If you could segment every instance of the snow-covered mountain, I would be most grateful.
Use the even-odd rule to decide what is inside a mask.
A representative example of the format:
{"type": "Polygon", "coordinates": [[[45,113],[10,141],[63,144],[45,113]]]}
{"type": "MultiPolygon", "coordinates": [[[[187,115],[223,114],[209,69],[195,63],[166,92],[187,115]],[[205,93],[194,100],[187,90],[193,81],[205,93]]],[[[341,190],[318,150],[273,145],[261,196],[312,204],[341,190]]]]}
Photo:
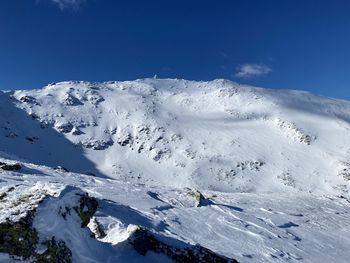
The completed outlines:
{"type": "MultiPolygon", "coordinates": [[[[307,92],[264,89],[241,85],[225,80],[206,82],[166,79],[145,79],[136,81],[100,83],[78,82],[63,82],[49,85],[43,89],[8,92],[0,92],[0,200],[0,252],[8,253],[41,262],[59,251],[74,262],[163,262],[170,260],[181,262],[224,262],[236,260],[240,262],[321,262],[327,261],[346,262],[350,255],[349,193],[350,181],[350,102],[321,97],[307,92]],[[21,221],[20,227],[31,230],[26,235],[38,235],[37,240],[29,244],[33,252],[25,255],[11,252],[2,243],[2,228],[18,227],[21,221]]],[[[0,253],[0,261],[13,260],[0,253]]],[[[24,250],[28,251],[28,241],[24,250]]]]}

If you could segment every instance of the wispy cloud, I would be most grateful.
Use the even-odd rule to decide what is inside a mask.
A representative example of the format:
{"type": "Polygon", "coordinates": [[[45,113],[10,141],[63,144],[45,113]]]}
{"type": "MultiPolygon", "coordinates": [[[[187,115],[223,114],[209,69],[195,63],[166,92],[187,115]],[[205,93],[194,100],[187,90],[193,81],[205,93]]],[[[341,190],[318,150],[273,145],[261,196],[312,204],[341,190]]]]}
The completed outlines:
{"type": "Polygon", "coordinates": [[[271,68],[263,64],[244,64],[237,67],[235,75],[237,77],[244,78],[248,78],[261,77],[266,75],[270,73],[272,70],[271,68]]]}
{"type": "Polygon", "coordinates": [[[79,8],[82,3],[86,1],[84,0],[49,0],[52,2],[57,5],[62,10],[69,8],[71,8],[75,9],[79,8]]]}

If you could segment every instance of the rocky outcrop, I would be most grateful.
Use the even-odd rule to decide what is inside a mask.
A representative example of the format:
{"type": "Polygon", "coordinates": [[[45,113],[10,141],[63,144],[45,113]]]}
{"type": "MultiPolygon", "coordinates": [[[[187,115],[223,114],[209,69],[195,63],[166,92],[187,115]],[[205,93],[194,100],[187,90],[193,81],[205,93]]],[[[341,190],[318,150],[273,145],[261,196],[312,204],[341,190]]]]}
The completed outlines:
{"type": "Polygon", "coordinates": [[[5,171],[17,171],[21,169],[22,168],[21,164],[17,163],[13,164],[9,164],[1,162],[0,163],[0,169],[4,170],[5,171]]]}
{"type": "Polygon", "coordinates": [[[72,252],[66,245],[64,241],[56,241],[55,237],[42,243],[42,244],[48,248],[42,254],[35,252],[39,241],[38,232],[32,227],[35,210],[28,211],[27,216],[23,217],[17,222],[12,222],[9,220],[0,224],[0,253],[6,253],[24,260],[29,260],[36,263],[68,263],[72,262],[72,252]]]}
{"type": "Polygon", "coordinates": [[[296,123],[286,121],[279,119],[277,119],[276,122],[276,126],[280,129],[285,133],[287,137],[292,137],[296,140],[307,145],[309,145],[317,138],[307,133],[302,129],[295,124],[296,123]]]}
{"type": "MultiPolygon", "coordinates": [[[[187,263],[198,263],[213,262],[215,263],[238,262],[234,260],[227,258],[199,245],[192,245],[184,243],[181,241],[177,241],[166,243],[159,238],[149,230],[141,226],[138,225],[126,241],[141,255],[145,256],[148,251],[163,254],[176,262],[187,263]],[[179,248],[175,245],[178,242],[182,244],[179,248]]],[[[75,193],[80,196],[79,202],[79,206],[72,207],[79,216],[81,220],[81,228],[88,227],[92,232],[92,237],[99,239],[103,238],[107,235],[102,227],[94,216],[98,208],[98,203],[96,199],[86,194],[75,193]]],[[[192,191],[194,196],[198,202],[198,206],[205,205],[208,201],[199,191],[192,191]]]]}
{"type": "Polygon", "coordinates": [[[52,239],[45,242],[44,243],[47,247],[47,249],[43,254],[37,255],[36,263],[71,263],[72,261],[72,253],[70,249],[69,249],[64,241],[56,241],[54,236],[52,239]]]}
{"type": "Polygon", "coordinates": [[[243,171],[244,170],[248,169],[252,171],[259,171],[261,167],[265,164],[263,161],[245,161],[237,163],[236,167],[243,171]]]}
{"type": "Polygon", "coordinates": [[[64,133],[68,133],[72,131],[73,130],[73,126],[72,124],[68,122],[69,123],[57,123],[56,122],[55,127],[59,132],[64,133]]]}
{"type": "Polygon", "coordinates": [[[20,98],[19,100],[23,103],[33,104],[36,105],[41,105],[37,102],[36,98],[35,98],[31,96],[26,95],[21,97],[20,98]]]}
{"type": "Polygon", "coordinates": [[[62,103],[65,105],[70,106],[74,106],[83,105],[83,104],[79,99],[74,96],[70,94],[66,94],[63,99],[62,103]]]}
{"type": "MultiPolygon", "coordinates": [[[[87,194],[83,194],[85,195],[81,195],[81,197],[79,201],[79,206],[76,206],[72,208],[76,211],[80,218],[82,222],[81,223],[81,227],[86,227],[89,223],[91,218],[92,218],[96,211],[98,206],[98,203],[96,199],[92,197],[91,197],[87,194]]],[[[79,195],[81,194],[76,194],[79,195]]]]}
{"type": "Polygon", "coordinates": [[[93,217],[90,221],[88,225],[89,228],[93,234],[91,235],[94,237],[98,239],[101,239],[105,237],[106,235],[106,234],[102,227],[96,218],[97,217],[93,217]]]}
{"type": "Polygon", "coordinates": [[[129,239],[129,242],[134,248],[138,253],[144,256],[150,251],[157,253],[166,255],[167,256],[176,262],[187,263],[203,263],[207,262],[214,263],[233,263],[237,262],[236,260],[227,258],[223,256],[217,254],[210,250],[199,245],[189,245],[183,248],[178,248],[172,245],[167,244],[159,239],[151,232],[144,228],[140,227],[137,228],[129,239]]]}
{"type": "Polygon", "coordinates": [[[338,175],[343,177],[345,181],[350,181],[350,162],[342,162],[342,164],[343,168],[339,171],[338,175]]]}
{"type": "Polygon", "coordinates": [[[12,222],[8,220],[0,224],[0,253],[7,253],[24,259],[28,259],[36,255],[35,251],[38,241],[38,234],[35,229],[32,228],[32,223],[33,219],[34,211],[30,211],[26,217],[22,218],[17,222],[12,222]]]}
{"type": "Polygon", "coordinates": [[[102,150],[106,149],[114,144],[114,141],[110,139],[108,140],[91,140],[81,143],[87,148],[92,148],[94,150],[102,150]]]}
{"type": "Polygon", "coordinates": [[[196,190],[194,190],[188,189],[187,194],[192,197],[196,200],[197,204],[196,206],[199,207],[207,205],[210,203],[210,202],[211,201],[204,197],[204,196],[200,191],[196,190]]]}

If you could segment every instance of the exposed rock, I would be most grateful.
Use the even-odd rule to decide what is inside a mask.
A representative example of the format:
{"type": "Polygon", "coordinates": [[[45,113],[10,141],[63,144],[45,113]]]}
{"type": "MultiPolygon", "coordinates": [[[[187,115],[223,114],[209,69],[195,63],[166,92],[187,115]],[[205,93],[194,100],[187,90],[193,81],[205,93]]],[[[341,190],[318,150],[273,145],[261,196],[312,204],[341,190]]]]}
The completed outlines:
{"type": "Polygon", "coordinates": [[[43,243],[47,246],[47,250],[42,254],[37,255],[37,258],[36,263],[68,263],[72,262],[72,254],[71,250],[67,247],[64,241],[59,241],[57,242],[53,236],[52,239],[48,241],[47,241],[43,243]]]}
{"type": "Polygon", "coordinates": [[[194,190],[188,189],[187,194],[195,198],[197,202],[197,207],[199,207],[207,205],[210,203],[210,200],[206,199],[202,193],[197,190],[194,190]]]}
{"type": "Polygon", "coordinates": [[[87,148],[92,148],[94,150],[102,150],[106,149],[114,144],[114,141],[111,139],[107,140],[92,140],[81,143],[87,148]]]}
{"type": "Polygon", "coordinates": [[[70,171],[66,168],[62,166],[58,166],[54,168],[54,170],[62,172],[68,172],[70,171]]]}
{"type": "Polygon", "coordinates": [[[241,162],[237,163],[236,167],[242,170],[248,169],[252,171],[259,171],[261,167],[265,164],[263,161],[243,161],[245,162],[241,162]]]}
{"type": "Polygon", "coordinates": [[[64,98],[63,103],[64,104],[68,106],[74,106],[83,105],[83,104],[79,99],[74,96],[70,94],[66,94],[64,98]]]}
{"type": "Polygon", "coordinates": [[[0,169],[7,171],[16,171],[21,169],[22,168],[21,164],[17,163],[15,164],[11,164],[1,163],[0,165],[0,169]]]}
{"type": "Polygon", "coordinates": [[[33,143],[39,139],[38,137],[26,137],[26,140],[32,143],[33,143]]]}
{"type": "Polygon", "coordinates": [[[80,128],[75,127],[73,127],[72,132],[73,135],[80,135],[85,133],[83,132],[79,129],[80,128]]]}
{"type": "Polygon", "coordinates": [[[207,262],[216,263],[226,263],[228,262],[233,263],[237,262],[236,260],[227,258],[223,256],[217,254],[208,249],[203,247],[199,245],[189,245],[184,248],[178,248],[173,245],[166,244],[166,243],[157,239],[155,235],[148,230],[142,227],[138,227],[129,239],[130,243],[138,253],[144,256],[150,251],[157,253],[163,254],[167,256],[176,262],[187,263],[203,263],[207,262]]]}
{"type": "Polygon", "coordinates": [[[344,163],[343,161],[342,166],[343,166],[342,170],[338,173],[338,175],[343,177],[345,179],[343,180],[350,181],[350,163],[344,163]]]}
{"type": "Polygon", "coordinates": [[[21,97],[20,98],[19,100],[24,103],[28,103],[36,105],[40,105],[39,104],[36,100],[37,99],[31,96],[26,95],[21,97]]]}
{"type": "Polygon", "coordinates": [[[287,136],[288,136],[288,132],[296,139],[301,143],[305,143],[305,144],[309,145],[317,138],[314,136],[312,136],[308,134],[302,129],[298,127],[297,127],[295,123],[292,123],[278,119],[277,122],[277,127],[287,132],[287,136]]]}
{"type": "Polygon", "coordinates": [[[197,155],[197,152],[189,148],[185,150],[184,153],[187,158],[191,159],[195,159],[197,155]]]}
{"type": "Polygon", "coordinates": [[[67,219],[67,215],[71,215],[71,208],[67,206],[65,206],[64,210],[61,206],[59,209],[59,213],[66,221],[67,219]]]}
{"type": "Polygon", "coordinates": [[[153,149],[151,152],[152,158],[154,161],[158,161],[163,158],[168,158],[170,155],[170,150],[168,149],[153,149]]]}
{"type": "Polygon", "coordinates": [[[5,197],[6,199],[7,194],[8,193],[2,192],[4,193],[0,193],[0,201],[2,201],[5,197]]]}
{"type": "MultiPolygon", "coordinates": [[[[81,227],[86,227],[89,223],[91,218],[92,218],[96,211],[98,206],[98,203],[96,199],[92,197],[90,197],[87,193],[83,195],[82,194],[79,202],[80,202],[79,206],[77,206],[73,207],[73,208],[79,216],[81,218],[82,224],[81,222],[81,227]]],[[[80,195],[81,194],[78,194],[76,195],[80,195]]]]}
{"type": "Polygon", "coordinates": [[[17,222],[6,221],[6,222],[0,224],[0,253],[6,253],[20,257],[24,259],[28,259],[34,255],[35,255],[35,251],[38,240],[38,235],[35,229],[32,228],[32,222],[34,211],[30,211],[32,212],[28,212],[27,216],[21,219],[17,222]]]}
{"type": "Polygon", "coordinates": [[[40,119],[39,118],[39,116],[37,114],[33,113],[29,113],[29,116],[34,120],[40,119]]]}
{"type": "Polygon", "coordinates": [[[102,102],[106,100],[96,91],[92,90],[90,90],[87,95],[88,99],[89,102],[94,105],[97,105],[102,102]]]}
{"type": "Polygon", "coordinates": [[[88,225],[89,228],[93,234],[94,237],[98,239],[104,238],[106,235],[102,227],[96,218],[97,217],[93,217],[90,221],[88,225]]]}
{"type": "Polygon", "coordinates": [[[132,144],[132,135],[128,132],[120,132],[118,138],[117,143],[122,146],[126,146],[130,144],[132,144]]]}
{"type": "Polygon", "coordinates": [[[283,184],[287,186],[295,187],[296,186],[295,181],[295,180],[292,176],[289,171],[284,171],[282,174],[277,176],[278,179],[282,180],[283,184]]]}
{"type": "Polygon", "coordinates": [[[68,133],[72,131],[73,127],[74,126],[70,123],[57,123],[56,122],[55,127],[59,132],[66,133],[68,133]]]}
{"type": "Polygon", "coordinates": [[[42,243],[47,246],[47,250],[42,254],[36,253],[36,248],[39,240],[37,230],[32,227],[33,217],[36,210],[28,211],[27,217],[22,218],[17,222],[12,222],[8,220],[5,222],[0,224],[0,253],[6,253],[12,256],[16,256],[24,260],[31,259],[31,261],[38,263],[70,263],[71,262],[72,253],[63,241],[56,242],[54,237],[50,240],[42,243]]]}

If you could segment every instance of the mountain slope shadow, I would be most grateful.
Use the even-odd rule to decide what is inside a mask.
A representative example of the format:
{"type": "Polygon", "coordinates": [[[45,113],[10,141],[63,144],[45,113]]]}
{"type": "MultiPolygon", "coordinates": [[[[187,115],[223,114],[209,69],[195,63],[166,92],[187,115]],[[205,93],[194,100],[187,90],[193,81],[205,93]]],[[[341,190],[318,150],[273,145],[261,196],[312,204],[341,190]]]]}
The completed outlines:
{"type": "Polygon", "coordinates": [[[86,158],[82,146],[73,144],[61,134],[51,127],[42,127],[41,123],[33,116],[15,106],[15,99],[7,94],[0,91],[0,156],[3,152],[9,158],[14,157],[37,164],[53,167],[58,166],[63,166],[73,172],[86,173],[92,173],[104,177],[96,168],[95,164],[86,158]]]}

